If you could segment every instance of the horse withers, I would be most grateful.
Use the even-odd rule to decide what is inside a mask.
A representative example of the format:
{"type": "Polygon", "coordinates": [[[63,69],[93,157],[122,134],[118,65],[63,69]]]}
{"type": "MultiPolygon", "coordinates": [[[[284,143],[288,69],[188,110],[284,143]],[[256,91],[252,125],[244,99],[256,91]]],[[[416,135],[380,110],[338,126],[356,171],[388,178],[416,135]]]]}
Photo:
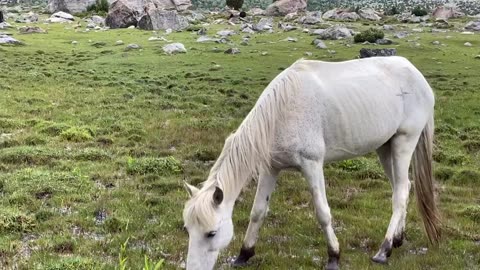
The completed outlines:
{"type": "Polygon", "coordinates": [[[200,189],[186,184],[186,188],[191,197],[186,204],[183,214],[185,226],[189,234],[187,270],[208,270],[213,269],[220,250],[226,247],[233,237],[232,214],[235,202],[243,187],[254,176],[258,176],[258,186],[251,213],[250,220],[241,251],[233,265],[242,266],[255,254],[255,246],[279,172],[285,169],[295,169],[301,172],[309,184],[317,219],[322,228],[327,241],[327,269],[339,269],[340,248],[332,224],[332,219],[326,195],[323,167],[326,163],[361,156],[373,151],[377,152],[382,166],[392,186],[392,216],[382,244],[372,260],[379,263],[386,263],[394,247],[400,246],[403,240],[410,183],[408,176],[409,166],[412,161],[417,204],[429,239],[432,243],[438,242],[440,236],[439,221],[435,199],[432,171],[432,160],[434,96],[431,88],[423,76],[407,59],[395,56],[370,58],[333,63],[319,61],[299,60],[281,73],[267,86],[252,109],[235,132],[228,137],[220,155],[200,189]]]}

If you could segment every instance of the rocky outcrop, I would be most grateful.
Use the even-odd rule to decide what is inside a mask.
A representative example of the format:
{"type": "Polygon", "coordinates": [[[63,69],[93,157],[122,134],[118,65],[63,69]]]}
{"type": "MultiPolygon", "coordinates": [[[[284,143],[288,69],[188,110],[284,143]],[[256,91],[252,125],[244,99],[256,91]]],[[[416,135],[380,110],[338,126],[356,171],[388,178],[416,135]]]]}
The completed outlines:
{"type": "Polygon", "coordinates": [[[360,51],[360,58],[378,57],[381,56],[395,56],[397,52],[395,48],[383,49],[372,49],[362,48],[360,51]]]}
{"type": "Polygon", "coordinates": [[[65,12],[60,11],[51,15],[51,17],[45,21],[52,23],[61,23],[74,21],[74,17],[70,14],[65,12]]]}
{"type": "Polygon", "coordinates": [[[318,29],[312,34],[317,35],[318,35],[318,38],[324,40],[335,40],[352,37],[353,33],[353,31],[341,25],[336,25],[326,29],[318,29]]]}
{"type": "Polygon", "coordinates": [[[479,19],[475,21],[472,21],[466,24],[465,29],[467,30],[476,31],[480,31],[480,19],[479,19]]]}
{"type": "Polygon", "coordinates": [[[165,10],[184,11],[191,7],[191,3],[190,0],[116,0],[110,5],[109,12],[106,18],[106,24],[111,28],[125,28],[133,25],[136,26],[141,19],[143,26],[155,25],[156,18],[161,10],[165,10]],[[144,16],[148,17],[143,18],[144,16]]]}
{"type": "Polygon", "coordinates": [[[267,16],[284,16],[290,13],[296,12],[299,11],[303,11],[306,9],[307,5],[307,1],[305,0],[279,0],[275,2],[268,6],[265,12],[267,16]]]}
{"type": "Polygon", "coordinates": [[[322,17],[323,17],[323,19],[335,20],[344,21],[356,21],[361,18],[360,17],[357,13],[349,11],[349,10],[335,8],[324,13],[322,17]]]}
{"type": "Polygon", "coordinates": [[[138,28],[146,30],[162,30],[171,29],[175,31],[186,29],[189,25],[188,21],[185,17],[180,15],[174,10],[170,11],[158,9],[148,11],[145,15],[144,14],[141,18],[138,23],[138,28]]]}
{"type": "Polygon", "coordinates": [[[371,8],[363,8],[358,11],[358,15],[363,19],[374,21],[379,21],[381,18],[380,14],[373,9],[371,8]]]}
{"type": "Polygon", "coordinates": [[[435,18],[438,18],[448,20],[446,19],[461,17],[465,15],[463,12],[461,12],[454,7],[439,6],[432,12],[432,16],[435,18]]]}

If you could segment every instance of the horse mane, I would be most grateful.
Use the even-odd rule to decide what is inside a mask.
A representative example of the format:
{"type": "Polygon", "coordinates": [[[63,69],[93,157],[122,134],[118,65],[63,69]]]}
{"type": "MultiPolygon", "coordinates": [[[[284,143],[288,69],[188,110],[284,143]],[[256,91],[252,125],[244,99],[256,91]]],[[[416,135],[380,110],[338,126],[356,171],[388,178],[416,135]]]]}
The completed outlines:
{"type": "Polygon", "coordinates": [[[271,147],[274,140],[275,129],[278,122],[283,121],[285,110],[294,91],[300,88],[300,81],[293,65],[277,76],[265,89],[252,109],[236,131],[226,139],[222,152],[210,171],[209,176],[202,186],[201,190],[187,202],[184,212],[184,219],[186,224],[197,223],[209,229],[217,223],[214,219],[215,209],[212,198],[216,186],[223,190],[225,199],[236,199],[247,181],[256,176],[263,170],[268,170],[271,165],[271,147]]]}

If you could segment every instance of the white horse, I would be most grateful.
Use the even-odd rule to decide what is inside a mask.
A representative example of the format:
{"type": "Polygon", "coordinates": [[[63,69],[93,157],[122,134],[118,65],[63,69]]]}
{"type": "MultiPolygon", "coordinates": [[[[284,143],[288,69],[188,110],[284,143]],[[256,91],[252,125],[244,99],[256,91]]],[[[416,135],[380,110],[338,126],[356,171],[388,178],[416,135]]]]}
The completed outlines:
{"type": "Polygon", "coordinates": [[[418,205],[429,240],[435,244],[440,238],[439,220],[435,200],[432,173],[432,151],[434,96],[430,86],[420,72],[407,59],[400,57],[379,57],[333,63],[318,61],[299,60],[280,74],[269,84],[236,132],[227,139],[222,152],[201,189],[185,184],[191,197],[186,204],[183,215],[186,229],[189,234],[187,270],[208,270],[213,269],[220,250],[226,247],[233,237],[232,213],[236,199],[247,182],[254,176],[259,175],[257,191],[242,249],[233,265],[242,266],[253,256],[259,230],[266,215],[270,196],[274,189],[279,171],[285,169],[296,169],[302,172],[310,187],[316,215],[328,243],[328,256],[327,269],[338,269],[340,249],[332,224],[330,210],[327,200],[323,170],[324,163],[357,157],[376,150],[386,175],[389,179],[393,188],[392,205],[393,213],[383,242],[378,252],[371,260],[385,264],[394,247],[400,246],[403,240],[410,182],[408,176],[410,163],[413,158],[413,173],[418,205]]]}

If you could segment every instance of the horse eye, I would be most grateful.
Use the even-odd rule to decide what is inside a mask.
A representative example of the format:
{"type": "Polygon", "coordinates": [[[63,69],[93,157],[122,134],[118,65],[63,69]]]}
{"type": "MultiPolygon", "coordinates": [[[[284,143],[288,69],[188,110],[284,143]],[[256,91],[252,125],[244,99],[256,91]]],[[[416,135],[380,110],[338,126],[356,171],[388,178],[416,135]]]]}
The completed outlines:
{"type": "Polygon", "coordinates": [[[218,232],[214,231],[211,231],[207,233],[206,236],[208,238],[213,238],[216,234],[218,232]]]}

